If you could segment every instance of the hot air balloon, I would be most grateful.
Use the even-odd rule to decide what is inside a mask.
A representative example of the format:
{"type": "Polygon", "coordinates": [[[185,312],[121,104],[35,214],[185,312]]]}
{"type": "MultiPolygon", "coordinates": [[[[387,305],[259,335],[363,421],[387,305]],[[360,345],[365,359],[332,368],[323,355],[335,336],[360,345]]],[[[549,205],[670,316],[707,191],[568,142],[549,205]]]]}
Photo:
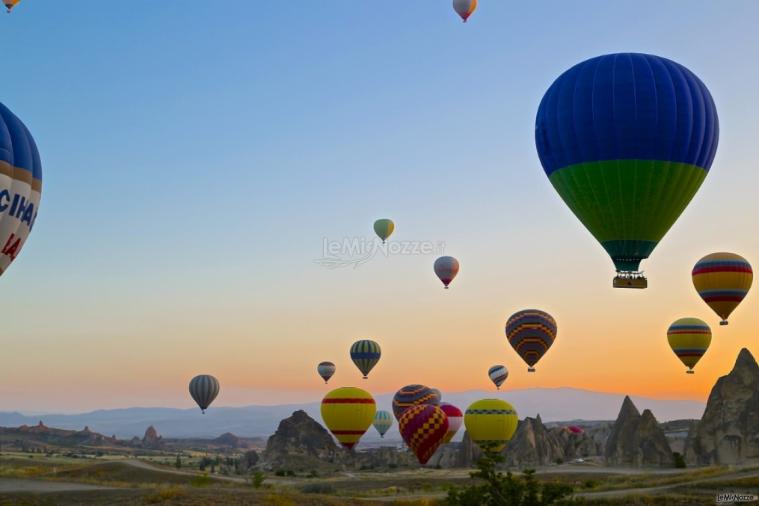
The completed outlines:
{"type": "Polygon", "coordinates": [[[393,418],[391,413],[387,411],[383,410],[378,410],[375,415],[373,425],[382,438],[384,438],[384,434],[390,429],[393,423],[393,418]]]}
{"type": "Polygon", "coordinates": [[[616,268],[615,287],[645,288],[648,283],[640,271],[640,262],[648,257],[694,196],[709,171],[717,149],[719,128],[716,108],[708,89],[690,70],[668,59],[646,54],[624,53],[596,57],[576,65],[557,78],[543,97],[537,113],[535,140],[541,163],[551,183],[567,205],[609,254],[616,268]]]}
{"type": "Polygon", "coordinates": [[[463,414],[460,409],[453,405],[448,403],[441,403],[440,407],[446,415],[448,422],[448,430],[444,438],[443,443],[449,443],[460,428],[463,422],[463,414]]]}
{"type": "Polygon", "coordinates": [[[698,261],[692,272],[693,283],[698,293],[711,309],[722,318],[720,325],[728,325],[727,319],[730,315],[746,296],[752,284],[753,274],[751,266],[746,259],[736,254],[723,252],[710,254],[698,261]]]}
{"type": "Polygon", "coordinates": [[[456,12],[462,19],[465,24],[468,19],[477,7],[477,0],[453,0],[453,7],[456,12]]]}
{"type": "Polygon", "coordinates": [[[534,366],[550,348],[557,336],[557,324],[553,317],[545,312],[533,309],[519,311],[512,315],[506,322],[505,331],[509,342],[516,352],[528,365],[528,372],[535,372],[534,366]]]}
{"type": "Polygon", "coordinates": [[[446,415],[440,407],[431,405],[417,405],[409,408],[405,411],[399,421],[399,430],[404,441],[416,456],[420,464],[424,465],[443,442],[448,430],[448,421],[446,415]]]}
{"type": "Polygon", "coordinates": [[[483,399],[473,403],[465,410],[464,423],[470,439],[484,449],[488,449],[497,452],[501,451],[512,437],[517,428],[518,416],[512,405],[500,399],[483,399]]]}
{"type": "Polygon", "coordinates": [[[575,425],[572,425],[565,427],[565,430],[570,433],[579,435],[584,433],[583,429],[575,425]]]}
{"type": "Polygon", "coordinates": [[[326,426],[344,448],[351,449],[356,445],[361,437],[372,424],[375,416],[376,408],[375,401],[369,393],[362,389],[351,387],[342,387],[329,392],[323,399],[321,405],[321,416],[326,426]]]}
{"type": "Polygon", "coordinates": [[[394,222],[389,219],[379,219],[374,222],[373,228],[378,237],[382,240],[383,244],[387,242],[386,241],[394,231],[394,222]]]}
{"type": "Polygon", "coordinates": [[[438,401],[442,401],[442,393],[439,389],[435,388],[431,388],[432,392],[437,396],[438,401]]]}
{"type": "Polygon", "coordinates": [[[220,390],[219,382],[216,378],[210,375],[200,375],[193,377],[189,384],[189,390],[190,394],[200,408],[203,414],[217,396],[220,390]]]}
{"type": "Polygon", "coordinates": [[[21,250],[35,222],[40,201],[42,185],[42,174],[40,158],[35,142],[25,125],[9,110],[0,103],[0,274],[5,272],[21,250]]]}
{"type": "Polygon", "coordinates": [[[435,273],[444,285],[444,289],[448,289],[450,284],[459,272],[459,263],[456,258],[449,256],[444,256],[437,259],[434,264],[434,269],[435,273]]]}
{"type": "Polygon", "coordinates": [[[434,390],[424,385],[415,384],[405,386],[396,392],[393,399],[392,407],[395,418],[399,420],[405,410],[412,406],[419,405],[438,405],[440,402],[440,397],[434,390]]]}
{"type": "Polygon", "coordinates": [[[375,366],[378,362],[381,356],[381,350],[379,344],[371,340],[359,340],[351,345],[350,353],[351,359],[363,375],[363,379],[367,379],[369,373],[375,366]]]}
{"type": "Polygon", "coordinates": [[[504,383],[508,376],[508,372],[507,368],[503,365],[494,365],[488,370],[488,374],[492,382],[496,385],[497,389],[500,389],[500,386],[504,383]]]}
{"type": "Polygon", "coordinates": [[[694,374],[693,368],[705,353],[710,345],[712,334],[709,326],[703,321],[697,318],[681,318],[674,322],[669,328],[667,332],[668,341],[670,346],[679,359],[689,368],[685,373],[694,374]]]}
{"type": "Polygon", "coordinates": [[[336,370],[336,367],[334,363],[328,361],[324,361],[319,363],[317,367],[317,371],[319,375],[324,379],[326,385],[329,380],[334,374],[336,370]]]}
{"type": "Polygon", "coordinates": [[[10,13],[15,6],[16,5],[21,1],[19,0],[4,0],[4,2],[3,2],[7,9],[7,12],[10,13]]]}

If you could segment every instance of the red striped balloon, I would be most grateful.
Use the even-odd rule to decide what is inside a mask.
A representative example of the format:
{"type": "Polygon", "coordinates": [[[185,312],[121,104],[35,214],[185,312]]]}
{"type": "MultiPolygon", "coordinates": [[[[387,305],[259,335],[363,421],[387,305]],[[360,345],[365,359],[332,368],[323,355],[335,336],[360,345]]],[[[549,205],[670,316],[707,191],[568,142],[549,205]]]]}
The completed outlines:
{"type": "Polygon", "coordinates": [[[443,442],[448,430],[448,421],[445,413],[440,407],[429,405],[417,405],[409,408],[405,411],[399,421],[399,429],[402,436],[407,445],[416,456],[420,464],[424,465],[431,457],[443,442]]]}

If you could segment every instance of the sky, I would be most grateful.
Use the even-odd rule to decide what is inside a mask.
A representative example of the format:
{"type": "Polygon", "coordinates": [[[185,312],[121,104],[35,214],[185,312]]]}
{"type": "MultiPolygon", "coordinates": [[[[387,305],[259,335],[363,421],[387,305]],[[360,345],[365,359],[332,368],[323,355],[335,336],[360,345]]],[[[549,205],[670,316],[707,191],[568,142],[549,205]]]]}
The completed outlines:
{"type": "Polygon", "coordinates": [[[210,5],[197,2],[134,0],[129,2],[25,0],[0,21],[4,76],[0,99],[26,123],[40,147],[44,174],[41,210],[26,247],[0,281],[2,364],[0,371],[0,410],[69,411],[135,406],[192,406],[186,383],[197,373],[215,374],[223,386],[217,405],[271,404],[320,399],[330,386],[362,386],[375,393],[391,392],[408,383],[424,383],[448,392],[491,388],[487,367],[503,362],[511,373],[504,390],[537,387],[568,387],[662,398],[704,400],[718,377],[728,372],[742,346],[759,355],[759,298],[751,293],[724,328],[697,295],[689,279],[693,263],[710,251],[735,251],[759,266],[756,117],[759,110],[759,34],[755,28],[759,4],[753,0],[617,0],[503,2],[483,0],[468,23],[462,24],[446,0],[403,3],[299,0],[271,2],[228,0],[210,5]],[[534,118],[542,94],[561,72],[590,56],[623,51],[653,53],[681,62],[705,81],[719,108],[721,140],[712,170],[695,199],[643,266],[650,280],[647,291],[613,290],[611,260],[558,197],[542,170],[534,146],[534,118]],[[395,241],[432,246],[460,259],[462,269],[451,290],[443,290],[432,270],[435,254],[410,251],[376,256],[356,268],[328,269],[318,263],[327,242],[373,240],[372,222],[382,216],[396,221],[395,241]],[[558,338],[533,375],[509,347],[502,328],[509,314],[530,306],[546,310],[558,319],[558,338]],[[712,325],[715,339],[693,375],[688,375],[667,345],[666,327],[682,315],[700,317],[712,325]],[[348,346],[359,338],[373,338],[382,345],[383,359],[366,381],[349,361],[348,346]],[[322,359],[336,362],[338,370],[329,387],[322,384],[314,369],[322,359]]]}

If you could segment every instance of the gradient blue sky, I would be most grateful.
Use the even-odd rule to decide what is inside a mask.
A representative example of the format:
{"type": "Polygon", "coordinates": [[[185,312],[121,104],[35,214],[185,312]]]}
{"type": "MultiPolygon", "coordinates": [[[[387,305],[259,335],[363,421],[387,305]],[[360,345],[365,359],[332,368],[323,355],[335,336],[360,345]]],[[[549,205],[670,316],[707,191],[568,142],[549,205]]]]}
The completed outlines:
{"type": "Polygon", "coordinates": [[[0,99],[26,123],[40,146],[44,170],[43,201],[33,234],[19,258],[0,281],[3,365],[0,371],[0,409],[71,410],[134,405],[190,405],[185,384],[197,372],[215,373],[223,382],[222,405],[320,398],[323,392],[312,369],[319,360],[336,360],[345,384],[359,381],[345,357],[353,338],[375,337],[386,352],[369,388],[384,392],[417,380],[451,390],[488,387],[486,369],[493,363],[506,363],[512,371],[511,387],[569,386],[663,397],[704,399],[717,376],[728,370],[741,345],[759,352],[759,319],[751,296],[689,379],[666,346],[665,329],[676,317],[691,315],[717,321],[694,294],[689,278],[691,264],[713,250],[734,250],[759,264],[756,188],[759,34],[759,4],[753,0],[483,1],[467,25],[460,23],[447,0],[403,2],[225,0],[217,3],[141,0],[127,2],[24,0],[11,15],[0,18],[4,76],[0,99]],[[612,263],[559,199],[542,172],[534,147],[534,115],[543,92],[564,69],[588,57],[618,51],[651,52],[679,61],[700,76],[714,95],[721,121],[720,146],[712,173],[688,210],[644,266],[652,281],[648,292],[611,291],[612,263]],[[370,236],[372,220],[386,215],[397,222],[397,239],[441,241],[462,263],[462,274],[449,294],[440,291],[431,271],[432,257],[379,258],[358,269],[329,271],[315,265],[324,237],[370,236]],[[503,336],[502,323],[511,312],[533,305],[557,316],[561,335],[536,374],[528,377],[503,336]]]}

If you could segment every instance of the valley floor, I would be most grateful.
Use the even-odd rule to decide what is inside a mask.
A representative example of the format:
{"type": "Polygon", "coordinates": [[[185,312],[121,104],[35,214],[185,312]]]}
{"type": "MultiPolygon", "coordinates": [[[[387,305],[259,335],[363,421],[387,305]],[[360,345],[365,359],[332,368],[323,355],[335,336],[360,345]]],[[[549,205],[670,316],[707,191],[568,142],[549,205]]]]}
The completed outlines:
{"type": "MultiPolygon", "coordinates": [[[[0,505],[91,505],[102,504],[125,505],[157,504],[178,505],[245,504],[282,505],[402,504],[411,505],[436,504],[445,498],[447,487],[471,484],[468,470],[417,469],[394,472],[348,472],[326,477],[280,476],[266,474],[258,487],[254,487],[249,478],[206,474],[128,457],[104,456],[86,459],[15,453],[0,456],[0,505]]],[[[725,492],[759,494],[759,465],[736,467],[715,467],[691,469],[635,469],[566,464],[537,469],[537,479],[573,485],[578,503],[592,505],[671,504],[714,504],[716,495],[725,492]]]]}

